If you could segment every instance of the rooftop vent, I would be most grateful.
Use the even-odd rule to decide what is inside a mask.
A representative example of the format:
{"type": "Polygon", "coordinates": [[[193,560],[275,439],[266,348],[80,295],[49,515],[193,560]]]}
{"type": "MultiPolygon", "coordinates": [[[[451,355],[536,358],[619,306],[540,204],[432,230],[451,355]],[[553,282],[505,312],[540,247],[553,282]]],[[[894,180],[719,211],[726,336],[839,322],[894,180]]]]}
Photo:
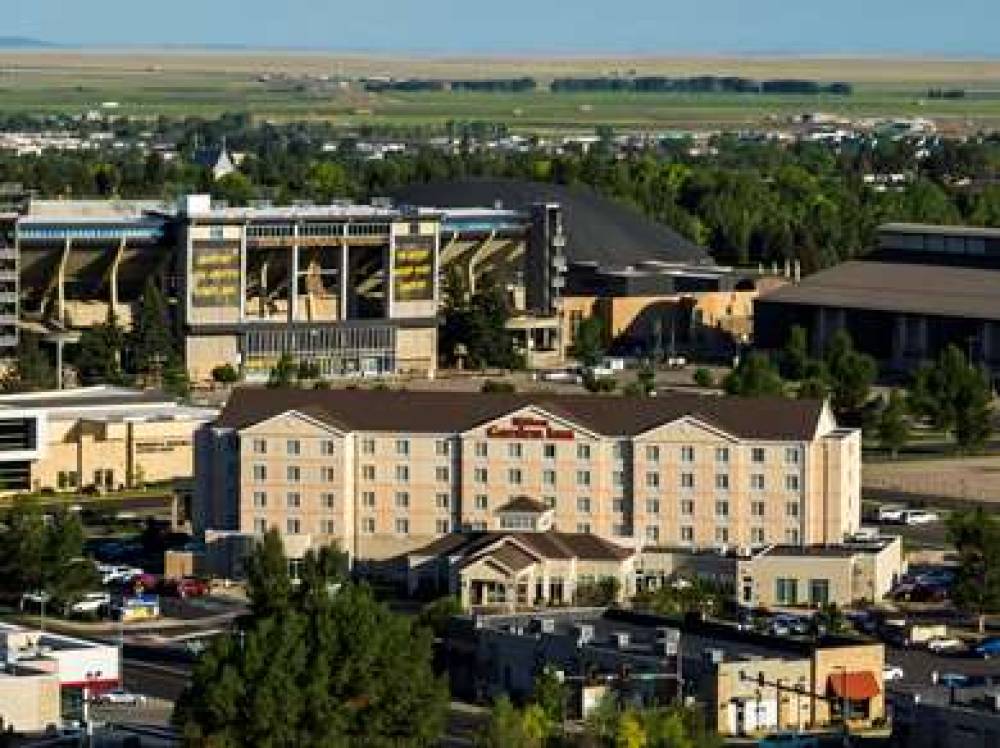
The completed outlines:
{"type": "Polygon", "coordinates": [[[628,632],[614,632],[612,635],[612,639],[616,647],[621,650],[627,649],[629,647],[630,637],[628,632]]]}
{"type": "Polygon", "coordinates": [[[592,642],[594,638],[594,626],[591,624],[577,624],[574,628],[578,648],[579,647],[592,642]]]}

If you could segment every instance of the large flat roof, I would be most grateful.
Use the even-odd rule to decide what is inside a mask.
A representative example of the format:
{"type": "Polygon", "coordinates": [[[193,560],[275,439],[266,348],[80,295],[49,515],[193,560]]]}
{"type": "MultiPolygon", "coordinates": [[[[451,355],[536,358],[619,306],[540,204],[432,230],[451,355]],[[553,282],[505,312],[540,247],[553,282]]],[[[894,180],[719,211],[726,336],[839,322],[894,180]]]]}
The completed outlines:
{"type": "Polygon", "coordinates": [[[1000,271],[983,269],[925,264],[866,261],[849,261],[804,278],[800,283],[785,286],[759,297],[761,301],[827,307],[885,311],[912,314],[992,320],[1000,320],[1000,271]]]}
{"type": "Polygon", "coordinates": [[[210,420],[218,414],[215,409],[187,406],[179,403],[177,399],[162,392],[107,386],[96,386],[61,390],[21,393],[0,395],[0,416],[5,411],[38,410],[46,411],[50,418],[61,419],[78,418],[114,422],[129,420],[210,420]]]}
{"type": "Polygon", "coordinates": [[[989,238],[1000,238],[1000,228],[928,224],[904,222],[894,222],[879,226],[879,233],[901,233],[946,236],[955,236],[989,238]]]}

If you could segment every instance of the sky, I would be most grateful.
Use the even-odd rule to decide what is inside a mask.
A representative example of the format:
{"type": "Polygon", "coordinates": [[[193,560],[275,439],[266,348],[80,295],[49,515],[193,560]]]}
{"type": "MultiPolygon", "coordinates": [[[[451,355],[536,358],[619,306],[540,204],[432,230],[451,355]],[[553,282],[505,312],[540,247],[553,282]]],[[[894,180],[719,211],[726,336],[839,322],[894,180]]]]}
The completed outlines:
{"type": "Polygon", "coordinates": [[[25,36],[61,44],[93,46],[227,45],[352,51],[499,54],[505,53],[654,54],[914,54],[1000,57],[1000,0],[681,0],[21,0],[0,0],[3,13],[0,36],[25,36]]]}

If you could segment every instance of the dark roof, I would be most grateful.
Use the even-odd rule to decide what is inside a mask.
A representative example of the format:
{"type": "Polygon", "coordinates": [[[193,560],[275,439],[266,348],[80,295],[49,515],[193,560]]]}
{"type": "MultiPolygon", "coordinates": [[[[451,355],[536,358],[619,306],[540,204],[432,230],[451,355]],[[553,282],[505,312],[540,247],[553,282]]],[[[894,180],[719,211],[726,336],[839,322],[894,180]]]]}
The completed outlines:
{"type": "MultiPolygon", "coordinates": [[[[513,538],[542,558],[557,559],[622,560],[634,556],[634,551],[591,534],[563,533],[552,531],[542,533],[520,532],[489,532],[455,533],[444,536],[419,549],[412,551],[409,555],[418,557],[451,556],[470,557],[499,541],[513,538]]],[[[501,560],[496,549],[488,554],[501,560]]],[[[503,556],[514,564],[515,556],[503,556]]],[[[520,559],[522,552],[515,558],[520,559]]]]}
{"type": "Polygon", "coordinates": [[[510,179],[468,179],[462,180],[409,185],[399,190],[392,196],[401,203],[447,208],[470,207],[493,208],[500,202],[505,209],[526,210],[534,203],[545,202],[558,203],[562,206],[567,239],[566,254],[569,262],[595,262],[604,267],[622,267],[650,261],[714,264],[707,251],[669,227],[649,219],[630,206],[605,198],[589,187],[552,184],[510,179]]]}
{"type": "Polygon", "coordinates": [[[817,306],[886,311],[937,316],[1000,320],[1000,271],[924,264],[863,261],[849,261],[804,278],[800,283],[784,286],[759,298],[763,303],[784,303],[817,306]]]}
{"type": "Polygon", "coordinates": [[[429,391],[321,390],[239,388],[233,392],[215,425],[238,430],[291,410],[302,412],[343,431],[357,431],[450,434],[468,430],[527,406],[535,406],[552,415],[578,424],[581,428],[608,436],[633,436],[686,416],[692,416],[737,437],[772,440],[813,440],[824,404],[820,401],[776,397],[743,398],[670,392],[654,398],[587,395],[517,394],[429,391]]]}
{"type": "Polygon", "coordinates": [[[878,228],[879,232],[903,233],[921,235],[950,236],[958,236],[980,238],[1000,238],[1000,228],[952,225],[928,224],[899,222],[882,224],[878,228]]]}
{"type": "Polygon", "coordinates": [[[519,512],[542,513],[548,510],[548,507],[544,504],[527,496],[520,496],[515,497],[505,504],[497,509],[497,512],[519,512]]]}
{"type": "Polygon", "coordinates": [[[505,543],[486,555],[485,559],[492,559],[514,573],[533,565],[536,561],[535,557],[525,552],[515,545],[511,543],[505,543]]]}

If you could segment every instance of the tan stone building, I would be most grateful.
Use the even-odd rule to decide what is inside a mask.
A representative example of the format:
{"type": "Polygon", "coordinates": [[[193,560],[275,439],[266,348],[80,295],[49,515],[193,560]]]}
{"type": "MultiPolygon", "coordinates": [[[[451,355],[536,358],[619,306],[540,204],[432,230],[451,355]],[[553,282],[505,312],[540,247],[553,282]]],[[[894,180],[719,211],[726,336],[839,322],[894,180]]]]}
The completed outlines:
{"type": "Polygon", "coordinates": [[[517,497],[528,496],[551,510],[551,529],[561,533],[592,534],[632,550],[661,546],[719,550],[788,545],[835,544],[857,531],[860,520],[860,432],[839,428],[822,402],[781,399],[746,399],[677,394],[651,399],[614,397],[332,390],[324,391],[238,389],[218,420],[199,431],[196,453],[195,525],[203,532],[256,536],[276,526],[294,553],[316,545],[337,541],[358,563],[396,559],[455,531],[479,532],[515,529],[502,524],[516,519],[500,511],[517,497]]]}
{"type": "Polygon", "coordinates": [[[215,409],[184,406],[174,398],[155,392],[103,386],[46,392],[39,392],[0,396],[0,490],[7,492],[54,490],[75,491],[90,487],[107,491],[191,478],[193,471],[193,447],[194,431],[217,416],[215,409]]]}

